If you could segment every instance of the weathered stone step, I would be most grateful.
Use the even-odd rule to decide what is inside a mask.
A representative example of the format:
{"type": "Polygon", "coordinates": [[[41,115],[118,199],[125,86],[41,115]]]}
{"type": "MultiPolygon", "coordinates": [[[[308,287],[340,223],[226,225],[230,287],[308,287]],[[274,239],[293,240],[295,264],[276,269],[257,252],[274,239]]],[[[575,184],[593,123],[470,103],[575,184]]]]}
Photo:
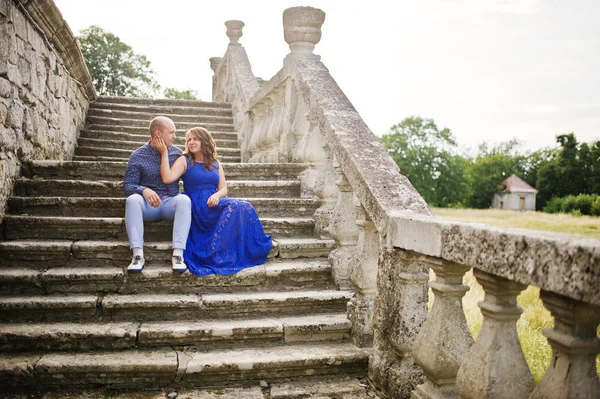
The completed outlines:
{"type": "Polygon", "coordinates": [[[111,322],[102,324],[94,323],[59,323],[53,324],[33,323],[0,324],[0,351],[7,352],[24,350],[29,351],[45,350],[55,351],[119,350],[163,346],[191,346],[210,349],[231,347],[290,344],[304,342],[342,341],[348,339],[350,324],[345,313],[335,313],[303,316],[275,317],[252,319],[217,319],[197,321],[121,323],[111,322]]]}
{"type": "Polygon", "coordinates": [[[105,104],[118,104],[122,105],[129,104],[140,106],[150,105],[154,106],[158,105],[163,106],[173,106],[196,107],[204,107],[226,109],[231,110],[231,104],[224,102],[213,102],[197,100],[164,99],[143,98],[112,96],[101,96],[91,105],[95,107],[102,106],[105,104]]]}
{"type": "MultiPolygon", "coordinates": [[[[126,142],[128,147],[132,142],[138,145],[134,149],[149,141],[149,134],[142,135],[126,133],[82,130],[78,143],[81,146],[91,146],[102,147],[108,142],[113,143],[114,148],[120,148],[121,142],[126,142]]],[[[215,141],[218,147],[229,148],[239,148],[237,134],[233,133],[219,133],[217,134],[212,134],[215,141]]],[[[177,136],[174,144],[183,150],[185,146],[185,135],[182,133],[177,136]]]]}
{"type": "MultiPolygon", "coordinates": [[[[76,389],[101,386],[114,389],[153,389],[176,386],[195,387],[211,387],[229,385],[246,385],[260,381],[274,382],[307,376],[330,376],[341,375],[366,376],[370,350],[358,348],[350,343],[318,343],[312,344],[206,351],[187,349],[181,352],[172,349],[134,350],[116,352],[52,353],[33,353],[29,355],[7,355],[0,364],[0,375],[8,388],[36,387],[41,390],[76,389]]],[[[244,399],[256,399],[245,395],[244,399]]]]}
{"type": "Polygon", "coordinates": [[[200,112],[193,114],[176,114],[172,113],[167,115],[154,113],[147,110],[143,111],[139,110],[121,110],[113,109],[91,108],[88,113],[88,117],[100,117],[124,119],[146,120],[148,125],[153,118],[159,115],[169,116],[176,124],[185,122],[197,124],[197,126],[201,126],[205,123],[216,123],[233,124],[233,119],[230,111],[228,115],[205,114],[200,112]]]}
{"type": "MultiPolygon", "coordinates": [[[[119,217],[124,215],[126,197],[116,197],[107,198],[99,197],[13,197],[8,198],[8,205],[7,214],[24,214],[38,216],[62,216],[85,217],[119,217]]],[[[287,198],[239,198],[251,202],[260,216],[269,217],[311,217],[320,205],[319,201],[315,199],[287,198]]]]}
{"type": "MultiPolygon", "coordinates": [[[[127,241],[104,241],[30,240],[0,241],[0,266],[11,267],[15,266],[44,269],[58,266],[81,267],[100,267],[111,266],[121,268],[129,263],[131,259],[131,252],[127,241]]],[[[273,243],[273,247],[269,253],[268,259],[278,257],[283,259],[327,257],[335,247],[335,242],[331,240],[304,238],[276,238],[273,243]]],[[[162,265],[170,261],[172,252],[171,241],[167,242],[146,242],[144,246],[144,255],[147,265],[162,265]]]]}
{"type": "Polygon", "coordinates": [[[353,293],[348,291],[326,290],[296,290],[292,291],[219,293],[207,294],[107,294],[103,296],[83,294],[29,296],[10,296],[0,297],[0,321],[11,322],[33,321],[37,322],[82,321],[100,321],[104,320],[119,321],[158,321],[181,320],[202,320],[208,318],[237,318],[251,316],[255,317],[265,315],[300,315],[345,312],[347,303],[352,297],[353,293]]]}
{"type": "Polygon", "coordinates": [[[276,258],[267,260],[265,264],[245,269],[233,275],[214,275],[199,277],[189,273],[173,273],[170,264],[149,264],[139,273],[128,273],[126,269],[128,262],[124,262],[118,267],[95,267],[89,264],[82,267],[54,267],[39,270],[31,269],[26,266],[13,266],[9,268],[0,268],[0,296],[29,294],[38,295],[62,293],[120,293],[125,294],[158,293],[216,293],[305,289],[333,289],[330,264],[325,258],[287,259],[283,260],[276,258]]]}
{"type": "MultiPolygon", "coordinates": [[[[61,179],[72,180],[76,179],[91,180],[122,180],[127,166],[127,161],[111,162],[60,161],[43,160],[41,161],[32,161],[24,163],[22,168],[23,176],[28,178],[61,179]]],[[[306,164],[283,163],[279,164],[267,164],[255,163],[233,164],[224,162],[222,163],[227,181],[233,180],[274,180],[297,180],[300,173],[307,168],[306,164]]]]}
{"type": "MultiPolygon", "coordinates": [[[[124,196],[121,181],[104,181],[100,180],[94,181],[81,180],[27,179],[19,178],[16,182],[14,192],[15,196],[82,197],[115,197],[124,196]]],[[[283,197],[300,197],[300,181],[248,181],[234,180],[228,182],[228,195],[235,198],[248,197],[278,198],[283,197]]]]}
{"type": "MultiPolygon", "coordinates": [[[[148,131],[149,120],[127,119],[123,119],[89,116],[87,117],[88,129],[101,130],[144,134],[149,134],[148,131]]],[[[201,124],[188,122],[175,122],[176,128],[181,129],[186,131],[191,128],[199,126],[206,128],[210,132],[214,131],[225,132],[234,132],[234,127],[232,123],[225,123],[205,122],[201,124]]]]}
{"type": "Polygon", "coordinates": [[[170,116],[171,115],[218,115],[231,117],[232,113],[231,107],[197,106],[187,106],[187,102],[185,105],[161,105],[143,104],[125,103],[103,102],[90,103],[90,112],[98,110],[137,112],[148,113],[155,116],[160,115],[170,116]]]}
{"type": "MultiPolygon", "coordinates": [[[[290,381],[270,382],[264,387],[257,382],[253,384],[243,383],[250,386],[227,386],[211,388],[163,388],[149,390],[142,388],[138,390],[125,389],[117,390],[85,388],[74,391],[69,389],[65,397],[65,391],[46,392],[42,399],[100,399],[168,399],[172,398],[177,399],[380,399],[378,395],[369,385],[366,376],[351,377],[343,374],[335,376],[322,376],[310,377],[306,376],[290,381]]],[[[21,393],[9,399],[40,399],[39,393],[35,392],[30,395],[21,393]]]]}
{"type": "MultiPolygon", "coordinates": [[[[5,227],[4,233],[6,238],[10,240],[37,239],[62,239],[83,240],[114,239],[127,240],[124,217],[83,217],[6,215],[4,219],[5,227]]],[[[314,229],[314,218],[278,218],[260,217],[261,222],[266,233],[276,237],[308,237],[313,235],[314,229]]],[[[144,229],[144,236],[146,240],[161,241],[171,239],[173,228],[173,221],[164,220],[145,224],[144,229]]]]}
{"type": "MultiPolygon", "coordinates": [[[[136,143],[123,144],[133,147],[130,149],[125,149],[105,147],[80,146],[76,148],[75,155],[86,156],[120,158],[128,160],[132,152],[140,146],[136,143]]],[[[238,162],[241,160],[239,148],[218,148],[217,151],[219,155],[219,159],[225,162],[238,162]]]]}

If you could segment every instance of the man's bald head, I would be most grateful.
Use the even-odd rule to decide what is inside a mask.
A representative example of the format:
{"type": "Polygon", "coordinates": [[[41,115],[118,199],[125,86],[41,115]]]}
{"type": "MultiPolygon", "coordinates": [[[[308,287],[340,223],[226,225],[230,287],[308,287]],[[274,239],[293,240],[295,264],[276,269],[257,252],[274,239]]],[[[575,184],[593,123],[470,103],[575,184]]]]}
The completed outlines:
{"type": "Polygon", "coordinates": [[[153,135],[156,130],[160,130],[161,132],[165,129],[171,127],[169,126],[174,125],[173,121],[169,118],[164,116],[156,116],[150,123],[149,127],[150,135],[153,136],[153,135]]]}
{"type": "Polygon", "coordinates": [[[149,128],[151,138],[155,138],[159,137],[162,138],[166,146],[169,147],[174,143],[176,137],[175,134],[176,129],[174,122],[170,118],[163,116],[158,116],[153,119],[150,123],[149,128]]]}

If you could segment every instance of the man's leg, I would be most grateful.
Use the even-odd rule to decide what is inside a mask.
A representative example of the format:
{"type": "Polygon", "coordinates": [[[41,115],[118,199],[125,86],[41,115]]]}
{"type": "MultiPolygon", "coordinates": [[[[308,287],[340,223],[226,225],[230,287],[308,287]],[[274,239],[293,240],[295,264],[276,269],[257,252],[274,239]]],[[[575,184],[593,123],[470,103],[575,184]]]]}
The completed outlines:
{"type": "Polygon", "coordinates": [[[173,251],[172,263],[174,271],[185,271],[187,267],[184,262],[182,257],[186,244],[191,222],[191,202],[188,196],[184,194],[180,194],[176,196],[163,199],[163,205],[161,208],[161,215],[163,219],[173,220],[173,239],[172,243],[173,251]]]}
{"type": "Polygon", "coordinates": [[[143,254],[144,234],[144,220],[157,220],[161,217],[159,209],[152,208],[140,194],[131,194],[126,201],[126,209],[125,220],[126,228],[129,240],[130,248],[133,252],[133,258],[131,263],[128,267],[128,271],[135,272],[139,272],[143,269],[145,262],[143,254]]]}

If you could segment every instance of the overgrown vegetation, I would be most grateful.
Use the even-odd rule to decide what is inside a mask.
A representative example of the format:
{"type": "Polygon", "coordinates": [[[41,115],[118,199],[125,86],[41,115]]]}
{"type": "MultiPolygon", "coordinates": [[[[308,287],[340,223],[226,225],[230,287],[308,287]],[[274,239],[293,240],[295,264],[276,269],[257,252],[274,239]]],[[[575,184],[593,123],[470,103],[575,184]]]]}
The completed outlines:
{"type": "MultiPolygon", "coordinates": [[[[537,208],[553,210],[562,205],[556,197],[562,198],[572,196],[600,194],[600,140],[592,143],[579,143],[574,133],[556,135],[557,146],[531,152],[523,149],[523,143],[514,139],[492,146],[485,143],[480,144],[474,156],[460,149],[451,130],[447,128],[439,128],[432,119],[410,116],[391,128],[381,139],[382,144],[400,168],[402,174],[406,175],[429,205],[437,207],[472,208],[490,208],[493,194],[501,189],[501,182],[514,173],[539,191],[536,202],[537,208]]],[[[588,204],[587,197],[580,200],[582,208],[579,212],[585,215],[591,215],[593,204],[588,204]]]]}

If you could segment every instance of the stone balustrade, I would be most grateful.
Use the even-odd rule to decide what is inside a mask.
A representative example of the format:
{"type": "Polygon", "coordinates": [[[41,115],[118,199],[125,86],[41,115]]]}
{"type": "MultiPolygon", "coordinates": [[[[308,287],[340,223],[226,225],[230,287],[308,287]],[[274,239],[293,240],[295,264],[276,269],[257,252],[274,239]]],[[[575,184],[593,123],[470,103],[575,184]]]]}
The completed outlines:
{"type": "Polygon", "coordinates": [[[325,13],[310,7],[294,7],[283,12],[284,35],[290,49],[279,72],[259,87],[251,71],[246,53],[234,60],[232,48],[240,49],[238,42],[232,43],[216,69],[214,87],[220,88],[214,100],[231,101],[239,106],[239,135],[244,162],[293,162],[306,164],[306,171],[300,176],[303,196],[318,198],[322,205],[315,214],[317,234],[334,238],[337,247],[330,255],[334,280],[341,288],[352,288],[357,292],[348,307],[355,345],[373,347],[369,368],[370,380],[392,398],[600,398],[600,387],[594,362],[600,346],[596,331],[600,315],[600,241],[472,224],[443,222],[432,216],[427,205],[381,146],[378,139],[368,128],[313,50],[320,39],[325,13]],[[553,350],[553,361],[537,388],[523,356],[516,331],[516,323],[521,313],[515,298],[528,285],[540,286],[542,300],[555,318],[554,328],[544,332],[553,350]],[[480,334],[474,342],[467,326],[461,300],[468,288],[462,284],[463,276],[470,268],[485,291],[485,298],[480,304],[484,319],[480,334]],[[435,299],[430,314],[427,310],[427,292],[430,269],[437,277],[429,283],[435,299]],[[230,71],[245,70],[245,75],[230,71]]]}
{"type": "Polygon", "coordinates": [[[42,0],[0,0],[0,218],[2,222],[7,197],[12,193],[14,181],[20,172],[20,166],[23,161],[46,159],[72,159],[79,131],[83,126],[89,103],[96,98],[94,87],[75,38],[53,2],[42,0]]]}

